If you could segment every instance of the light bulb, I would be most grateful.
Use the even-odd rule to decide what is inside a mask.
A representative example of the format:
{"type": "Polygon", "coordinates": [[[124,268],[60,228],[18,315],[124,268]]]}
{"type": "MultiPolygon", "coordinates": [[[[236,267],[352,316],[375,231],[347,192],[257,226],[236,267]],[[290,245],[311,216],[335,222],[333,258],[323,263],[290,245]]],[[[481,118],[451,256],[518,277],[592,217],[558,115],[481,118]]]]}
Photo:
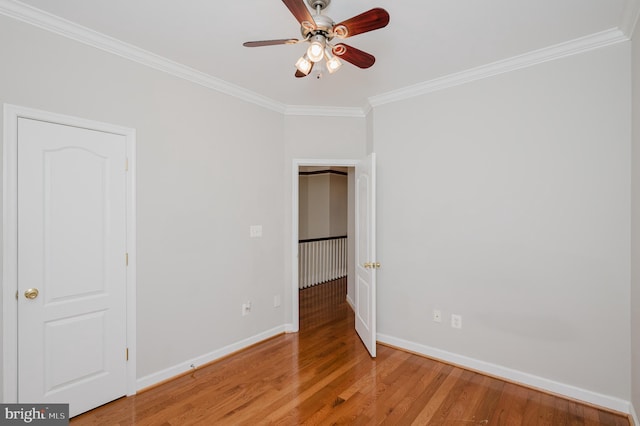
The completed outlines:
{"type": "Polygon", "coordinates": [[[322,35],[317,35],[313,37],[313,40],[307,50],[307,55],[310,60],[314,62],[319,62],[324,58],[326,41],[322,35]]]}
{"type": "Polygon", "coordinates": [[[330,51],[328,47],[325,52],[326,60],[326,67],[329,72],[329,73],[333,74],[335,72],[342,66],[342,62],[335,56],[330,52],[330,51]]]}
{"type": "Polygon", "coordinates": [[[332,74],[338,70],[342,65],[342,63],[338,58],[334,57],[331,57],[333,58],[327,60],[326,64],[328,72],[332,74]]]}
{"type": "Polygon", "coordinates": [[[312,67],[312,63],[309,59],[306,54],[305,55],[299,58],[295,65],[298,70],[305,75],[308,75],[312,67]]]}

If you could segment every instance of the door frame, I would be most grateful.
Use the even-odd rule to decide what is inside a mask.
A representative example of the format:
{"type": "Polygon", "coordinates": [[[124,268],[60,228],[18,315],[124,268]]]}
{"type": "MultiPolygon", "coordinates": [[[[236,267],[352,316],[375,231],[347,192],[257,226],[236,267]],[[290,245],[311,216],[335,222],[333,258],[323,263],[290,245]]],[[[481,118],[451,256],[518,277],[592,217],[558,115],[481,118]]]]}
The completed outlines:
{"type": "Polygon", "coordinates": [[[16,403],[18,399],[18,311],[17,307],[18,285],[17,281],[18,261],[17,257],[18,239],[17,215],[18,195],[17,169],[18,159],[18,118],[26,118],[125,136],[128,167],[126,186],[126,205],[128,266],[126,272],[126,324],[126,332],[128,352],[126,386],[127,396],[136,394],[136,206],[136,134],[135,129],[29,108],[4,103],[3,160],[3,191],[2,258],[3,266],[2,279],[2,400],[6,403],[16,403]]]}
{"type": "Polygon", "coordinates": [[[355,168],[361,159],[293,159],[292,174],[292,233],[291,246],[292,284],[291,311],[292,315],[291,322],[291,332],[299,332],[299,304],[298,293],[299,289],[298,262],[299,226],[299,169],[304,166],[351,167],[355,168]]]}

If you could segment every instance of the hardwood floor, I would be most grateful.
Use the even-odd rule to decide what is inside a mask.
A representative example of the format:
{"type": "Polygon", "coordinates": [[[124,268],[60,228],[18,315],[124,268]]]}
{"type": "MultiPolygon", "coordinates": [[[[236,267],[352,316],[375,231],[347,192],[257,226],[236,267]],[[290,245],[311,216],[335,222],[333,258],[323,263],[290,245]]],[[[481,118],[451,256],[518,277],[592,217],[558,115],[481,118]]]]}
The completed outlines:
{"type": "Polygon", "coordinates": [[[371,359],[354,331],[353,313],[344,300],[346,280],[342,279],[300,291],[300,333],[278,336],[162,385],[128,398],[123,398],[72,419],[71,425],[237,425],[275,424],[280,425],[329,425],[338,424],[361,425],[385,424],[392,425],[447,425],[456,426],[485,425],[629,425],[629,420],[624,416],[553,396],[378,344],[378,358],[371,359]]]}

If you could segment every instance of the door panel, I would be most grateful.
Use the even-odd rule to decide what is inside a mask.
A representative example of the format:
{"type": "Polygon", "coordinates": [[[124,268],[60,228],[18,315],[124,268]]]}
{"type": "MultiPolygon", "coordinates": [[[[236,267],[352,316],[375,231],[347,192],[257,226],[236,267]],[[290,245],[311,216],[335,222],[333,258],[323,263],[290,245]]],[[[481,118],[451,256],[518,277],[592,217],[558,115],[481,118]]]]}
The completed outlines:
{"type": "Polygon", "coordinates": [[[90,380],[106,373],[104,354],[106,350],[105,346],[106,336],[104,331],[107,326],[105,312],[103,311],[49,322],[45,326],[45,346],[44,359],[46,368],[45,389],[49,392],[56,392],[74,384],[78,380],[90,380]],[[68,359],[74,359],[74,364],[69,364],[68,359]],[[85,356],[81,357],[74,356],[80,353],[85,356]],[[83,339],[77,339],[80,335],[83,339]]]}
{"type": "Polygon", "coordinates": [[[355,266],[356,273],[355,298],[355,326],[358,334],[372,357],[376,357],[376,261],[375,238],[375,154],[371,154],[356,166],[356,186],[357,190],[355,212],[356,243],[355,266]]]}
{"type": "Polygon", "coordinates": [[[110,401],[126,394],[126,140],[125,136],[21,118],[18,122],[18,326],[18,402],[49,402],[70,403],[70,414],[75,415],[110,401]],[[38,289],[39,295],[30,300],[23,294],[29,289],[38,289]]]}

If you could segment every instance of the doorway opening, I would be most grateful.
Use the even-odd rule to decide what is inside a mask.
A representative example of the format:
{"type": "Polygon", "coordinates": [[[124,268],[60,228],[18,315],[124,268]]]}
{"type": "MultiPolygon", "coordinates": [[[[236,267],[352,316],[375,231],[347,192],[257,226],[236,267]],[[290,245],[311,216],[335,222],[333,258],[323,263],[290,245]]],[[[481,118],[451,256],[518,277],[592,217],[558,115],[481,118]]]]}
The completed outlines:
{"type": "Polygon", "coordinates": [[[304,294],[317,296],[323,294],[335,298],[342,298],[354,309],[354,287],[353,282],[354,270],[355,232],[355,215],[354,202],[355,186],[354,179],[357,160],[294,160],[292,180],[293,184],[292,275],[292,331],[300,331],[300,311],[301,303],[309,304],[308,297],[300,297],[304,294]]]}
{"type": "Polygon", "coordinates": [[[376,259],[376,216],[375,212],[376,166],[376,153],[371,153],[359,160],[293,160],[292,193],[292,271],[291,332],[299,332],[299,302],[298,298],[299,284],[298,250],[299,236],[299,171],[301,166],[336,166],[347,167],[353,170],[348,186],[348,192],[353,203],[353,213],[349,213],[348,218],[354,225],[348,229],[349,242],[347,261],[347,296],[351,302],[355,316],[355,329],[372,357],[376,356],[376,271],[381,265],[376,259]]]}
{"type": "Polygon", "coordinates": [[[299,318],[301,331],[330,321],[337,315],[343,315],[348,302],[349,222],[349,212],[353,210],[353,199],[349,199],[349,171],[353,176],[353,168],[333,166],[300,166],[299,171],[299,213],[298,270],[299,318]]]}

